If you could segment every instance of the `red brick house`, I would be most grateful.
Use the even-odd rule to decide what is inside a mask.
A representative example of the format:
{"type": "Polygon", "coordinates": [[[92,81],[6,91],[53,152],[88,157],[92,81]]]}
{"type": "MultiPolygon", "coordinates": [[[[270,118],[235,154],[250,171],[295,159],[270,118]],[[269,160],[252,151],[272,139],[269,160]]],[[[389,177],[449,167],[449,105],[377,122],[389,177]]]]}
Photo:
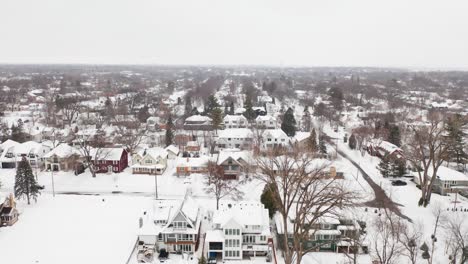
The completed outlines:
{"type": "Polygon", "coordinates": [[[128,165],[128,153],[125,149],[121,148],[101,148],[99,149],[93,149],[91,154],[91,158],[92,162],[95,167],[97,173],[103,173],[112,172],[119,173],[123,171],[128,165]]]}

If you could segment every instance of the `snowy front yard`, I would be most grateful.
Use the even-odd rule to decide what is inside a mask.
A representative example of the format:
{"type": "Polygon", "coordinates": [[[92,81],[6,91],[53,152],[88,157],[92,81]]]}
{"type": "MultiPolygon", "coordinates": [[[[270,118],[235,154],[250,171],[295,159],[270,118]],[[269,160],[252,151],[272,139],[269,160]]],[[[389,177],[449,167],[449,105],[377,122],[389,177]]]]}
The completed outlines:
{"type": "Polygon", "coordinates": [[[151,202],[151,198],[137,197],[121,197],[58,195],[55,198],[48,194],[44,194],[39,197],[37,204],[33,203],[29,206],[20,201],[18,206],[22,213],[18,221],[13,227],[0,227],[0,235],[1,263],[16,263],[20,264],[27,263],[66,264],[101,263],[124,263],[133,248],[136,238],[135,233],[138,226],[138,218],[141,213],[141,208],[151,202]]]}

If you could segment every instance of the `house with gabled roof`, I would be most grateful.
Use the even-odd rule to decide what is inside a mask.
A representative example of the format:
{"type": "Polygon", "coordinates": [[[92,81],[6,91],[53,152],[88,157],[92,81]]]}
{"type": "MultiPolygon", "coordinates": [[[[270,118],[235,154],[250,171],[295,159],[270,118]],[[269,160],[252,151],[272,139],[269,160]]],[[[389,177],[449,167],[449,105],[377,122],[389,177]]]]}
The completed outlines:
{"type": "Polygon", "coordinates": [[[201,210],[197,202],[190,196],[186,194],[183,200],[171,200],[155,201],[152,210],[145,211],[140,221],[140,228],[138,232],[138,240],[147,245],[155,246],[156,250],[164,249],[168,252],[177,253],[194,253],[198,248],[198,242],[200,235],[202,215],[201,210]]]}
{"type": "Polygon", "coordinates": [[[64,143],[61,143],[56,147],[46,154],[45,154],[43,158],[46,170],[61,171],[68,171],[72,169],[76,171],[78,166],[82,164],[83,158],[79,150],[75,148],[64,143]]]}
{"type": "Polygon", "coordinates": [[[261,202],[252,201],[230,202],[221,202],[219,209],[214,212],[213,217],[213,230],[207,231],[205,239],[205,246],[208,259],[213,260],[219,259],[226,260],[240,260],[245,257],[254,256],[263,256],[267,255],[269,250],[268,242],[272,237],[270,229],[268,211],[261,202]]]}
{"type": "Polygon", "coordinates": [[[143,149],[134,154],[132,158],[132,166],[131,166],[133,174],[141,174],[160,175],[166,170],[167,164],[168,153],[165,149],[158,147],[152,148],[143,149]]]}
{"type": "Polygon", "coordinates": [[[223,167],[224,175],[225,179],[231,179],[238,180],[240,175],[249,171],[253,159],[251,151],[242,151],[238,149],[225,149],[220,151],[217,160],[217,165],[218,165],[223,167]]]}

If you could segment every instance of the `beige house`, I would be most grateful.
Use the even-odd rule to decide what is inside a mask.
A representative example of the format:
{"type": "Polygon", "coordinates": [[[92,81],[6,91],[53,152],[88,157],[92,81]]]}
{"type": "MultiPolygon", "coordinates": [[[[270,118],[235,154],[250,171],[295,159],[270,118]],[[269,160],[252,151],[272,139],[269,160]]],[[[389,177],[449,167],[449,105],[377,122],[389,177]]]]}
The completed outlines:
{"type": "Polygon", "coordinates": [[[45,155],[43,157],[46,170],[59,171],[65,171],[76,170],[77,166],[81,164],[83,160],[82,156],[79,150],[64,143],[61,143],[56,147],[45,155]]]}
{"type": "Polygon", "coordinates": [[[166,149],[155,147],[157,148],[150,148],[139,151],[132,156],[132,161],[133,165],[131,166],[133,174],[143,174],[158,175],[162,174],[165,170],[167,166],[168,153],[166,149]]]}

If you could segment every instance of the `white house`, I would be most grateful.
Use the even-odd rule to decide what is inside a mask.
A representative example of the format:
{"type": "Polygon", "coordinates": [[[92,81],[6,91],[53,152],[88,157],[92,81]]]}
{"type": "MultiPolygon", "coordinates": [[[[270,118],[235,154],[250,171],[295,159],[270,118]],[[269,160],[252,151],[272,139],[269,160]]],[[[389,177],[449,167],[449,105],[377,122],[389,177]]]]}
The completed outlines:
{"type": "Polygon", "coordinates": [[[180,151],[178,147],[174,145],[170,145],[164,149],[167,151],[168,155],[168,159],[174,159],[179,155],[180,151]]]}
{"type": "Polygon", "coordinates": [[[219,130],[218,132],[217,147],[220,149],[229,148],[248,149],[252,148],[253,138],[253,134],[251,130],[246,128],[230,128],[232,129],[219,130]]]}
{"type": "Polygon", "coordinates": [[[1,168],[15,168],[16,166],[16,156],[14,150],[16,146],[20,145],[21,144],[17,142],[9,139],[1,144],[0,145],[1,157],[0,155],[1,168]]]}
{"type": "Polygon", "coordinates": [[[155,201],[151,209],[144,212],[140,220],[140,228],[138,232],[138,240],[145,245],[154,246],[158,251],[164,248],[167,252],[178,253],[195,253],[197,247],[200,234],[200,230],[202,215],[199,206],[191,196],[186,195],[183,201],[173,200],[165,200],[155,201]]]}
{"type": "Polygon", "coordinates": [[[43,156],[43,158],[46,170],[61,171],[67,171],[71,169],[76,169],[76,165],[81,162],[82,156],[79,150],[64,143],[59,144],[59,145],[43,156]]]}
{"type": "Polygon", "coordinates": [[[252,151],[242,151],[238,149],[224,149],[219,152],[217,161],[217,165],[222,166],[224,173],[224,179],[239,179],[239,176],[243,173],[247,173],[249,170],[253,162],[252,151]]]}
{"type": "Polygon", "coordinates": [[[132,166],[131,166],[133,174],[145,174],[158,175],[162,174],[165,170],[167,166],[168,153],[165,149],[158,147],[154,147],[156,148],[151,148],[143,149],[139,151],[132,156],[132,166]]]}
{"type": "Polygon", "coordinates": [[[245,128],[248,126],[248,122],[247,118],[242,115],[227,115],[223,118],[224,128],[245,128]]]}
{"type": "Polygon", "coordinates": [[[270,115],[261,116],[261,115],[257,117],[255,121],[256,123],[257,128],[270,129],[276,129],[277,127],[277,119],[270,115]]]}
{"type": "MultiPolygon", "coordinates": [[[[437,175],[434,184],[433,188],[435,192],[440,194],[445,195],[449,193],[462,192],[468,192],[468,175],[446,167],[441,165],[437,171],[437,175]]],[[[416,184],[420,184],[418,173],[416,172],[414,177],[414,181],[416,184]]],[[[429,173],[429,175],[432,175],[432,169],[429,173]]]]}
{"type": "Polygon", "coordinates": [[[17,157],[17,163],[19,163],[22,159],[24,156],[28,160],[32,168],[39,168],[42,164],[42,159],[44,155],[51,151],[51,148],[48,146],[37,142],[31,141],[27,141],[16,146],[14,150],[15,153],[17,157]]]}
{"type": "Polygon", "coordinates": [[[267,150],[269,150],[278,147],[287,147],[289,144],[289,138],[283,130],[279,129],[266,129],[262,135],[262,149],[267,150]]]}
{"type": "Polygon", "coordinates": [[[208,259],[237,260],[241,260],[245,256],[266,256],[269,250],[268,241],[272,236],[270,231],[268,211],[261,202],[251,201],[244,201],[240,202],[222,202],[218,210],[213,213],[213,230],[207,231],[205,241],[205,245],[208,259]]]}

